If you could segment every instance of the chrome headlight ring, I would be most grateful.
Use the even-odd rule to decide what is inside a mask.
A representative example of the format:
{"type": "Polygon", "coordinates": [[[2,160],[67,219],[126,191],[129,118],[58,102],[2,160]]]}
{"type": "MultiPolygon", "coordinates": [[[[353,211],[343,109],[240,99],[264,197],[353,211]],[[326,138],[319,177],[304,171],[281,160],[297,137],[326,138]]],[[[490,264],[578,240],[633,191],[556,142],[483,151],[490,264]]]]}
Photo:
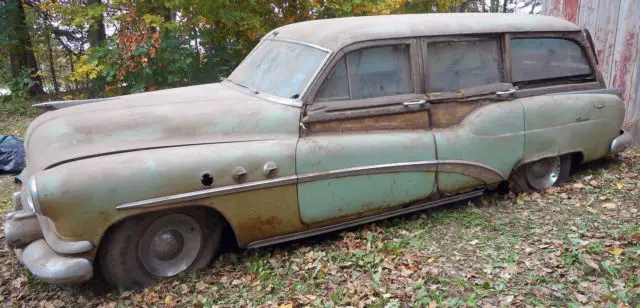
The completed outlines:
{"type": "Polygon", "coordinates": [[[37,183],[35,175],[31,176],[28,182],[28,195],[27,202],[29,207],[35,212],[40,215],[43,215],[39,202],[37,187],[37,183]]]}

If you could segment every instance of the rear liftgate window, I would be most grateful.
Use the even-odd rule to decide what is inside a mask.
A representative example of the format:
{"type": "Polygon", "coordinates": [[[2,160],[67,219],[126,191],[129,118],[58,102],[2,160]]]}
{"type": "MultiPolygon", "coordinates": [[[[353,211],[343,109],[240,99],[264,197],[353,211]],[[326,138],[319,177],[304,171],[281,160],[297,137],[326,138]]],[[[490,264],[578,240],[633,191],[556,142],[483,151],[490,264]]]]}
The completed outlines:
{"type": "Polygon", "coordinates": [[[317,97],[318,101],[333,101],[354,99],[362,99],[410,93],[413,92],[409,51],[409,45],[394,45],[362,49],[351,52],[338,61],[331,76],[325,83],[322,90],[317,97]]]}
{"type": "Polygon", "coordinates": [[[514,82],[531,81],[557,78],[582,76],[593,74],[588,60],[581,47],[576,43],[569,40],[553,38],[527,38],[525,39],[513,39],[511,42],[511,57],[512,77],[514,82]]]}

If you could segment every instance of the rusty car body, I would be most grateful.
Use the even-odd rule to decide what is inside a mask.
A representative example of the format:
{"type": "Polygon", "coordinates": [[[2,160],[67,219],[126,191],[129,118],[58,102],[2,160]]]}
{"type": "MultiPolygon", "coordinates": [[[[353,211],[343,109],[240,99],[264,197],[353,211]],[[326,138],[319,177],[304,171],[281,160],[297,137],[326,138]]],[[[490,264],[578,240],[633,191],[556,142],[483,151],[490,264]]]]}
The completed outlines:
{"type": "Polygon", "coordinates": [[[14,195],[15,212],[9,213],[5,225],[6,239],[26,267],[38,278],[53,283],[83,282],[93,276],[94,261],[99,264],[107,281],[115,286],[136,287],[152,284],[157,278],[173,276],[208,265],[220,245],[221,227],[228,226],[239,246],[251,248],[302,238],[479,195],[506,182],[516,192],[549,187],[567,178],[572,164],[591,161],[626,149],[632,137],[621,129],[625,111],[616,89],[607,89],[600,74],[589,34],[568,21],[546,16],[495,14],[427,14],[329,19],[292,24],[271,31],[224,82],[91,101],[46,104],[55,110],[39,116],[28,128],[26,140],[27,162],[22,190],[14,195]]]}

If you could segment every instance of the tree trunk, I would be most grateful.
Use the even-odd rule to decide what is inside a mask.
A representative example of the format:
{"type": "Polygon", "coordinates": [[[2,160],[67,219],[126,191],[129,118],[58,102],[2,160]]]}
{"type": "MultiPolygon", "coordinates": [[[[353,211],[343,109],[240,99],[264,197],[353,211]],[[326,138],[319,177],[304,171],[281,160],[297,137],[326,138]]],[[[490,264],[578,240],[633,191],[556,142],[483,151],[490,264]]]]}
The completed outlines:
{"type": "MultiPolygon", "coordinates": [[[[74,55],[72,50],[67,50],[68,54],[68,58],[70,71],[70,75],[71,73],[72,75],[75,70],[73,58],[74,55]]],[[[74,90],[76,90],[78,89],[77,82],[73,81],[73,86],[74,90]]]]}
{"type": "Polygon", "coordinates": [[[55,93],[59,92],[59,84],[58,84],[56,72],[55,67],[55,61],[54,61],[52,48],[51,41],[51,35],[48,35],[46,42],[48,51],[48,59],[51,72],[52,81],[55,93]]]}
{"type": "Polygon", "coordinates": [[[10,53],[11,72],[14,77],[18,76],[20,72],[24,69],[28,70],[34,83],[28,90],[29,95],[34,96],[44,94],[42,78],[38,74],[38,68],[32,44],[27,25],[23,4],[21,0],[10,0],[6,2],[7,7],[10,11],[9,18],[10,18],[9,25],[10,29],[9,38],[11,42],[10,53]]]}
{"type": "Polygon", "coordinates": [[[503,6],[502,11],[503,13],[507,13],[507,8],[508,0],[504,0],[503,2],[503,6]]]}
{"type": "Polygon", "coordinates": [[[165,22],[176,22],[177,18],[177,15],[175,11],[165,6],[163,6],[163,17],[165,22]]]}
{"type": "MultiPolygon", "coordinates": [[[[90,46],[93,47],[100,45],[106,38],[106,34],[103,13],[98,18],[91,23],[89,27],[87,36],[89,41],[90,46]]],[[[98,5],[102,4],[102,0],[88,0],[87,3],[88,6],[94,5],[98,5]]]]}

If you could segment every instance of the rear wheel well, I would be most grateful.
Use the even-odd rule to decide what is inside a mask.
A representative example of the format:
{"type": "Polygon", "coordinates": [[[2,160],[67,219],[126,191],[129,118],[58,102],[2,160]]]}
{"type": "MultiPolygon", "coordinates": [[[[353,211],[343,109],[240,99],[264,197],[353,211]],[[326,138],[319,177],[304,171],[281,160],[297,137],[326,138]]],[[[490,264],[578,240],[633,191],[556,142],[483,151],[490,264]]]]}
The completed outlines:
{"type": "Polygon", "coordinates": [[[577,165],[581,164],[584,160],[584,154],[581,152],[572,152],[574,153],[569,153],[572,157],[572,170],[574,170],[577,165]]]}

